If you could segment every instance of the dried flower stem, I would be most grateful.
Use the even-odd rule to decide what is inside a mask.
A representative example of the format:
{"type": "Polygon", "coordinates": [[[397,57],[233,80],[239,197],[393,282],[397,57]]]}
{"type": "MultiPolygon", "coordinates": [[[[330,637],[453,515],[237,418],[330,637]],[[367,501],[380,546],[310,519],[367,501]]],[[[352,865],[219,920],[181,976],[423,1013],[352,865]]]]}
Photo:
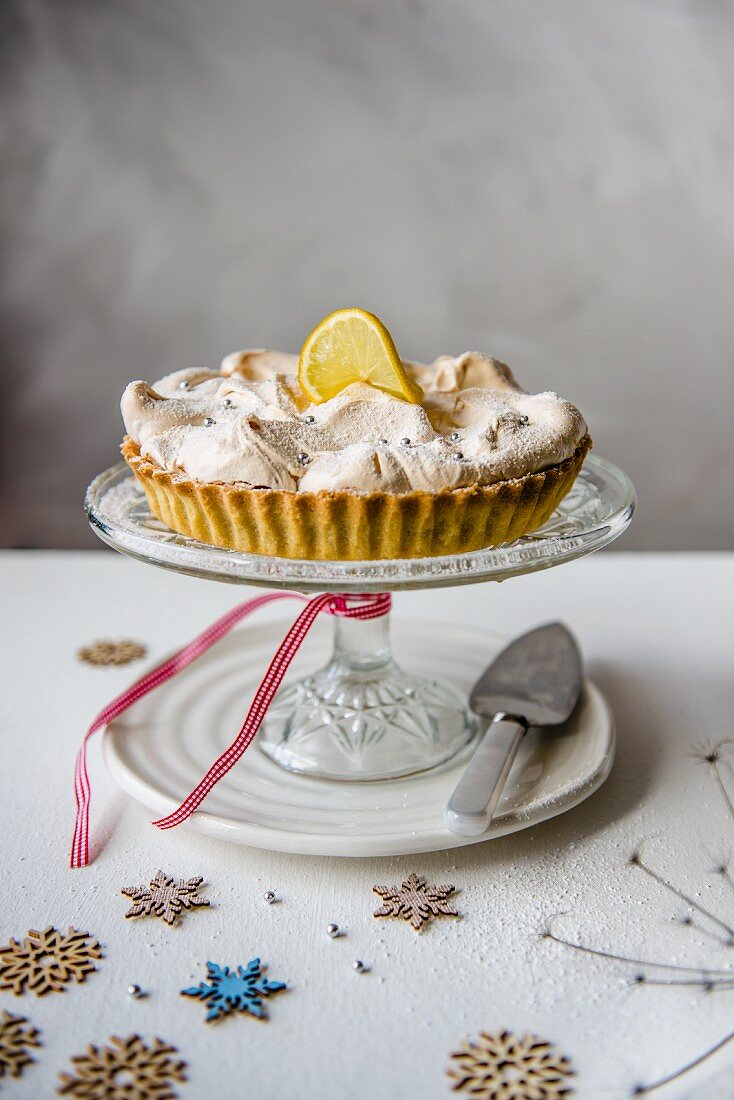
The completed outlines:
{"type": "Polygon", "coordinates": [[[720,767],[720,759],[733,751],[734,739],[729,738],[722,740],[715,744],[701,744],[694,746],[691,755],[700,762],[710,765],[716,782],[730,816],[734,819],[734,803],[724,783],[720,767]]]}
{"type": "Polygon", "coordinates": [[[642,975],[635,983],[653,986],[662,986],[679,987],[683,986],[700,987],[707,991],[726,989],[734,988],[734,975],[729,979],[710,978],[690,979],[660,979],[648,978],[642,975]]]}
{"type": "Polygon", "coordinates": [[[635,1095],[644,1095],[673,1082],[700,1065],[734,1039],[734,1030],[699,1056],[671,1074],[648,1085],[638,1085],[634,1091],[635,1095]]]}
{"type": "Polygon", "coordinates": [[[625,956],[586,946],[560,937],[549,929],[542,933],[543,938],[552,940],[557,943],[586,954],[615,961],[653,968],[698,975],[716,975],[716,981],[734,980],[734,972],[725,970],[711,971],[705,967],[696,967],[646,960],[625,956]]]}
{"type": "Polygon", "coordinates": [[[635,852],[630,858],[630,863],[634,866],[638,867],[652,879],[669,892],[726,932],[729,938],[734,940],[734,928],[702,905],[696,899],[691,897],[664,879],[660,874],[643,862],[640,852],[635,852]]]}
{"type": "Polygon", "coordinates": [[[731,947],[734,943],[730,935],[723,935],[688,916],[687,916],[679,922],[685,927],[694,929],[702,935],[722,946],[731,947]]]}

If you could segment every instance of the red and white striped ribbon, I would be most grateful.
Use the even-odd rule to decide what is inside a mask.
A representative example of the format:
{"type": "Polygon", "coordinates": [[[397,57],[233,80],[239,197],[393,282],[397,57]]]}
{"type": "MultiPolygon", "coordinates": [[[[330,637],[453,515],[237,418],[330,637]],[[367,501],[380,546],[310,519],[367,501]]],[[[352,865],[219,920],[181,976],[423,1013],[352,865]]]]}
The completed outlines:
{"type": "Polygon", "coordinates": [[[91,792],[86,760],[87,743],[94,733],[106,726],[142,697],[180,672],[205,652],[250,613],[275,600],[293,598],[306,601],[306,605],[288,631],[273,658],[255,694],[244,722],[235,740],[213,764],[200,782],[175,811],[153,823],[161,829],[168,829],[181,823],[192,814],[215,785],[238,760],[253,740],[288,667],[318,615],[322,612],[338,616],[366,620],[382,616],[390,611],[391,599],[390,594],[323,594],[309,599],[297,593],[275,592],[254,598],[229,611],[174,655],[138,680],[103,709],[88,729],[77,755],[74,785],[77,809],[69,866],[76,868],[89,865],[89,819],[91,792]]]}

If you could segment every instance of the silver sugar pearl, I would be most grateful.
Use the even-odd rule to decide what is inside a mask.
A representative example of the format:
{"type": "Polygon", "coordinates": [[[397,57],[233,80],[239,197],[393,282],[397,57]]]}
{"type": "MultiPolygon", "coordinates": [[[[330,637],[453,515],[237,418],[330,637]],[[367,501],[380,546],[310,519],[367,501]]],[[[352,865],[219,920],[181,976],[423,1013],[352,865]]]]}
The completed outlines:
{"type": "Polygon", "coordinates": [[[411,442],[410,438],[404,436],[401,440],[401,444],[408,446],[411,442]]]}
{"type": "Polygon", "coordinates": [[[377,440],[378,445],[385,446],[388,444],[388,440],[384,438],[381,438],[377,440]]]}
{"type": "Polygon", "coordinates": [[[527,424],[529,421],[529,417],[528,415],[524,415],[520,417],[520,423],[523,424],[527,424]]]}
{"type": "Polygon", "coordinates": [[[459,432],[455,431],[450,433],[448,437],[451,442],[458,442],[460,438],[459,432]]]}
{"type": "Polygon", "coordinates": [[[410,697],[414,696],[415,692],[415,688],[409,686],[404,689],[404,693],[406,697],[410,697]]]}
{"type": "Polygon", "coordinates": [[[452,456],[455,460],[459,461],[463,460],[464,456],[462,452],[458,451],[455,451],[452,456]]]}
{"type": "Polygon", "coordinates": [[[204,426],[209,427],[214,426],[215,422],[214,418],[208,416],[205,417],[203,422],[204,426]]]}
{"type": "Polygon", "coordinates": [[[304,420],[306,424],[311,424],[315,423],[315,416],[311,414],[304,416],[304,420]]]}
{"type": "Polygon", "coordinates": [[[355,972],[360,973],[366,973],[369,971],[369,967],[365,965],[363,961],[359,960],[355,960],[352,965],[355,972]]]}
{"type": "Polygon", "coordinates": [[[328,924],[326,930],[327,934],[331,939],[336,938],[340,935],[340,931],[339,926],[335,923],[328,924]]]}
{"type": "Polygon", "coordinates": [[[300,465],[304,466],[310,462],[310,458],[308,454],[304,452],[299,452],[297,455],[297,460],[300,465]]]}
{"type": "Polygon", "coordinates": [[[184,390],[186,390],[190,388],[190,382],[186,380],[183,380],[179,382],[179,389],[184,390]]]}
{"type": "Polygon", "coordinates": [[[134,983],[127,986],[127,992],[131,997],[135,999],[139,999],[143,997],[144,993],[141,987],[137,984],[134,983]]]}
{"type": "Polygon", "coordinates": [[[265,901],[269,904],[271,904],[276,901],[276,894],[272,891],[267,891],[263,896],[265,901]]]}
{"type": "Polygon", "coordinates": [[[231,398],[227,397],[223,399],[223,406],[227,408],[231,406],[232,402],[231,398]]]}

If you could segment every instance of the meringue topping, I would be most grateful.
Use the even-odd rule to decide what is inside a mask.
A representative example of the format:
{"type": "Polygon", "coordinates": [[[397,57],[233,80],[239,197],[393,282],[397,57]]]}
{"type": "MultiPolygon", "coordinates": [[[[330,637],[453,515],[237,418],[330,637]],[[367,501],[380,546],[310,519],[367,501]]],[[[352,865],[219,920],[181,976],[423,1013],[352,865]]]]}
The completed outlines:
{"type": "Polygon", "coordinates": [[[120,403],[127,433],[140,445],[141,453],[168,471],[204,482],[239,483],[246,487],[307,491],[436,491],[478,484],[485,485],[539,471],[570,457],[588,430],[579,409],[551,392],[534,395],[524,392],[505,363],[472,351],[458,357],[442,356],[429,365],[405,362],[406,369],[424,390],[421,404],[410,404],[362,382],[350,385],[333,398],[313,406],[297,386],[297,356],[263,349],[235,352],[224,359],[219,370],[191,369],[173,372],[152,385],[138,380],[127,386],[120,403]]]}

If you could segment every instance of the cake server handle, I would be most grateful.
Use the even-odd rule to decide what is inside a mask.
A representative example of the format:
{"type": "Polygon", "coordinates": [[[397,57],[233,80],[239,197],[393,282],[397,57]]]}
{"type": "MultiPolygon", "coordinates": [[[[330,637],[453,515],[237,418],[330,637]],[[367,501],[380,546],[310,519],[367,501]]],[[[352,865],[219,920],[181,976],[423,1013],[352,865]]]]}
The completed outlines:
{"type": "Polygon", "coordinates": [[[444,824],[450,832],[463,836],[478,836],[485,832],[489,826],[523,737],[528,727],[521,718],[498,713],[493,720],[450,797],[444,811],[444,824]]]}

